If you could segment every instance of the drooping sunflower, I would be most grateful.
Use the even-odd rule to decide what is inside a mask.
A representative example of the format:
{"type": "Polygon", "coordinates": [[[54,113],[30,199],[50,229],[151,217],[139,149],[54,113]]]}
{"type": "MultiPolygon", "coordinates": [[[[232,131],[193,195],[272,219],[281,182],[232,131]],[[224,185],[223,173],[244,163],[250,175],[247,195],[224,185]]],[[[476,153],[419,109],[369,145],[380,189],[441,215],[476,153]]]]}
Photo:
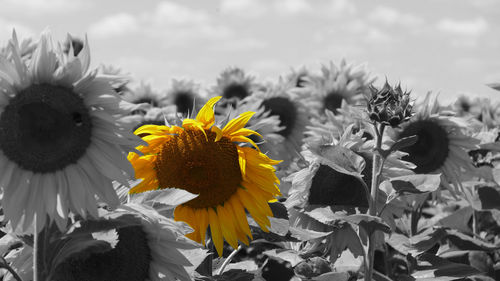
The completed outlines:
{"type": "Polygon", "coordinates": [[[292,159],[298,156],[302,143],[304,131],[309,122],[309,115],[307,109],[304,105],[299,95],[292,91],[291,85],[286,83],[282,79],[274,86],[269,88],[265,91],[256,92],[251,96],[247,97],[244,101],[245,103],[258,105],[264,109],[257,118],[266,117],[278,116],[280,121],[279,125],[282,129],[277,132],[285,139],[282,142],[275,144],[264,143],[261,147],[264,152],[275,158],[282,159],[283,161],[282,167],[287,166],[291,163],[292,159]]]}
{"type": "Polygon", "coordinates": [[[210,92],[212,96],[222,96],[224,99],[222,106],[231,105],[235,105],[238,100],[241,100],[250,95],[257,90],[258,90],[259,86],[255,81],[255,77],[246,74],[244,70],[240,68],[236,67],[228,67],[220,74],[216,81],[216,85],[212,88],[211,92],[210,92]]]}
{"type": "Polygon", "coordinates": [[[332,61],[329,66],[323,66],[321,70],[321,75],[312,77],[312,81],[306,88],[308,93],[308,97],[305,102],[314,112],[319,117],[324,116],[325,109],[336,113],[341,106],[343,101],[349,104],[357,104],[363,102],[365,94],[369,93],[369,86],[374,80],[362,66],[356,66],[348,65],[343,59],[338,67],[332,61]]]}
{"type": "Polygon", "coordinates": [[[275,174],[273,165],[277,165],[280,161],[273,160],[260,152],[254,142],[246,136],[258,133],[244,127],[254,112],[243,113],[238,118],[230,120],[224,127],[215,125],[213,105],[222,97],[214,97],[209,100],[198,113],[195,119],[184,119],[181,126],[162,126],[148,125],[141,127],[134,132],[139,135],[146,135],[142,138],[150,145],[137,147],[144,155],[129,153],[129,158],[136,172],[136,178],[144,180],[131,189],[129,193],[138,193],[151,190],[170,188],[180,188],[200,196],[175,208],[174,216],[176,220],[187,222],[195,231],[187,235],[191,239],[204,244],[207,227],[210,226],[211,236],[219,255],[221,256],[224,238],[235,249],[238,245],[238,240],[248,245],[248,238],[252,238],[245,213],[245,208],[265,232],[270,224],[268,217],[273,215],[267,202],[281,194],[276,185],[280,183],[275,174]],[[256,149],[241,146],[236,143],[252,143],[256,149]]]}
{"type": "MultiPolygon", "coordinates": [[[[301,251],[310,252],[321,251],[325,255],[329,255],[332,262],[348,247],[355,256],[361,255],[363,251],[358,239],[344,239],[356,233],[345,221],[338,220],[331,224],[326,224],[320,221],[309,213],[317,208],[329,207],[334,211],[353,213],[366,211],[369,205],[368,199],[369,195],[372,175],[373,141],[366,141],[363,130],[354,127],[354,124],[340,130],[340,137],[336,137],[329,131],[324,129],[338,130],[336,124],[327,122],[322,128],[309,127],[304,147],[302,154],[307,163],[306,167],[290,175],[286,180],[291,181],[291,188],[285,204],[289,212],[290,224],[297,227],[325,233],[324,236],[310,240],[301,251]],[[345,161],[347,156],[350,161],[345,161]]],[[[412,173],[407,169],[413,166],[400,160],[402,153],[398,152],[391,155],[387,161],[382,172],[383,179],[412,173]]]]}
{"type": "Polygon", "coordinates": [[[414,135],[418,135],[418,141],[413,145],[403,148],[402,151],[408,153],[403,159],[416,165],[414,172],[420,174],[441,173],[441,184],[453,193],[462,191],[461,185],[462,175],[466,174],[469,175],[474,173],[474,167],[471,159],[467,152],[478,148],[479,141],[471,136],[467,132],[469,123],[462,118],[454,116],[450,116],[448,112],[442,111],[435,95],[434,96],[429,93],[422,102],[415,109],[416,114],[395,133],[395,139],[398,139],[414,135]]]}
{"type": "Polygon", "coordinates": [[[96,72],[89,72],[90,54],[87,40],[78,56],[74,56],[72,51],[66,57],[60,53],[60,49],[55,49],[49,33],[42,34],[29,66],[21,60],[18,41],[15,32],[9,46],[9,59],[1,58],[0,71],[2,78],[0,82],[0,168],[3,172],[0,185],[3,190],[2,206],[7,220],[10,220],[14,228],[23,220],[23,229],[28,229],[36,216],[38,231],[43,227],[48,217],[55,220],[60,228],[65,228],[69,210],[86,218],[87,213],[97,217],[97,207],[96,196],[111,206],[116,206],[119,202],[111,181],[116,180],[126,185],[129,178],[133,177],[135,172],[125,156],[143,141],[123,128],[118,118],[125,114],[125,107],[129,110],[135,109],[120,99],[111,87],[108,78],[97,76],[96,72]]]}
{"type": "MultiPolygon", "coordinates": [[[[82,251],[73,255],[59,263],[56,268],[51,269],[52,281],[94,280],[98,281],[119,280],[142,281],[179,280],[187,281],[192,280],[184,267],[191,265],[190,261],[178,250],[183,249],[193,249],[200,246],[182,235],[192,231],[188,226],[181,222],[176,222],[161,215],[151,208],[135,204],[126,204],[113,211],[108,213],[97,219],[81,222],[82,227],[78,230],[84,232],[91,228],[93,233],[112,230],[116,231],[118,243],[110,250],[98,253],[90,253],[82,251]]],[[[89,239],[93,238],[89,234],[89,239]]]]}
{"type": "Polygon", "coordinates": [[[189,116],[190,113],[197,112],[201,108],[200,104],[203,104],[201,97],[199,94],[199,85],[195,83],[191,80],[176,80],[174,79],[169,90],[167,92],[167,103],[176,106],[176,111],[185,116],[189,116]]]}

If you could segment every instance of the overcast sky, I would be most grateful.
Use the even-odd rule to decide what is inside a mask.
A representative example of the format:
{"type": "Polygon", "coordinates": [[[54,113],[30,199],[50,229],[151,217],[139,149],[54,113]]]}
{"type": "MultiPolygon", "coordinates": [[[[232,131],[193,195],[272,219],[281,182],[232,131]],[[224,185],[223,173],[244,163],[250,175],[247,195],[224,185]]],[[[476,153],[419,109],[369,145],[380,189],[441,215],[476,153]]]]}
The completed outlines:
{"type": "Polygon", "coordinates": [[[314,71],[331,60],[337,63],[343,58],[352,63],[365,63],[374,75],[393,82],[399,81],[416,94],[423,94],[429,90],[439,92],[443,101],[451,101],[459,93],[500,100],[500,93],[486,87],[485,83],[500,82],[500,0],[428,0],[410,1],[288,0],[185,0],[179,1],[69,0],[0,0],[0,41],[5,42],[9,37],[14,26],[21,37],[33,35],[37,38],[42,30],[49,26],[57,40],[64,40],[66,32],[80,37],[88,35],[94,67],[102,63],[119,66],[138,81],[146,80],[159,90],[166,90],[172,78],[191,78],[207,86],[212,85],[220,71],[228,66],[239,66],[262,80],[274,80],[281,74],[286,74],[291,67],[297,68],[303,65],[314,71]]]}

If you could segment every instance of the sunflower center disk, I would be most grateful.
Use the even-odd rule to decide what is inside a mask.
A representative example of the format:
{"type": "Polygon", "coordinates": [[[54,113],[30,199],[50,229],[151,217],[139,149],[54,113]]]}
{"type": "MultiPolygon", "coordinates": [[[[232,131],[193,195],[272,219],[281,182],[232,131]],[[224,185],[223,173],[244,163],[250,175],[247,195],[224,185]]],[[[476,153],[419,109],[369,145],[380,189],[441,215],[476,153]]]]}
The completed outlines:
{"type": "Polygon", "coordinates": [[[236,146],[231,141],[224,137],[215,143],[216,134],[212,132],[206,131],[207,139],[202,131],[186,130],[181,133],[173,137],[167,142],[163,146],[156,162],[155,166],[160,186],[160,188],[178,188],[186,190],[194,194],[199,194],[198,197],[184,204],[185,205],[194,208],[200,208],[215,207],[227,201],[237,190],[240,185],[242,178],[239,163],[239,158],[236,146]]]}
{"type": "Polygon", "coordinates": [[[93,280],[97,281],[120,280],[141,281],[149,279],[149,270],[151,259],[151,253],[145,233],[141,226],[128,226],[117,229],[119,241],[113,249],[100,253],[73,257],[65,261],[57,268],[54,280],[59,281],[93,280]]]}
{"type": "Polygon", "coordinates": [[[403,157],[403,160],[411,162],[418,166],[413,170],[417,173],[428,173],[433,172],[440,168],[445,162],[448,156],[449,150],[449,141],[447,131],[441,126],[435,122],[430,120],[420,120],[411,123],[403,129],[399,137],[401,138],[416,135],[418,136],[418,141],[413,145],[402,149],[402,151],[407,152],[407,156],[403,157]]]}
{"type": "Polygon", "coordinates": [[[342,95],[339,94],[335,92],[331,92],[326,95],[324,99],[324,105],[325,109],[327,109],[333,112],[333,113],[337,113],[337,111],[340,107],[341,108],[343,98],[342,95]]]}
{"type": "Polygon", "coordinates": [[[70,89],[58,86],[41,84],[43,85],[33,85],[19,93],[9,101],[0,117],[0,148],[7,157],[24,169],[41,173],[53,172],[78,161],[85,152],[91,141],[91,118],[82,98],[70,89]]]}
{"type": "Polygon", "coordinates": [[[279,116],[280,122],[280,126],[284,127],[284,129],[277,133],[285,137],[290,136],[297,120],[297,109],[295,105],[288,98],[282,97],[273,97],[263,101],[262,104],[266,110],[269,110],[271,115],[275,115],[279,116]]]}
{"type": "Polygon", "coordinates": [[[223,94],[224,98],[227,99],[235,98],[240,100],[243,99],[249,95],[247,88],[242,85],[237,84],[233,84],[226,87],[223,94]]]}
{"type": "Polygon", "coordinates": [[[174,103],[177,107],[177,112],[179,112],[185,115],[189,114],[187,113],[193,110],[194,100],[191,94],[186,92],[180,92],[176,94],[174,101],[174,103]]]}

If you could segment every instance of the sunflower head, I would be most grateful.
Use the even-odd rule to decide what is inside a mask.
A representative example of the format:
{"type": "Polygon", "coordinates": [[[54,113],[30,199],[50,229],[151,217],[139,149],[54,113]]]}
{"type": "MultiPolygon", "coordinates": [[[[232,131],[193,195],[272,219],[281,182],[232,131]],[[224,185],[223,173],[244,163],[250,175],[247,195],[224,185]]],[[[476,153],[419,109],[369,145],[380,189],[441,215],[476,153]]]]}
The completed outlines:
{"type": "Polygon", "coordinates": [[[414,144],[400,149],[407,154],[402,159],[416,165],[413,171],[420,174],[437,173],[441,173],[442,185],[454,193],[456,191],[460,192],[462,186],[461,182],[464,175],[474,174],[472,162],[467,152],[477,149],[479,141],[468,134],[469,124],[464,118],[452,116],[441,108],[436,97],[429,93],[422,102],[416,105],[416,113],[409,122],[402,125],[396,132],[395,139],[399,139],[413,135],[417,136],[417,140],[414,144]]]}
{"type": "Polygon", "coordinates": [[[200,97],[199,94],[199,85],[190,80],[177,80],[173,79],[172,82],[171,89],[167,93],[168,103],[176,106],[176,111],[180,113],[184,116],[189,116],[189,114],[200,109],[200,107],[196,108],[196,102],[199,102],[200,97]]]}
{"type": "Polygon", "coordinates": [[[224,100],[222,104],[224,106],[230,105],[235,106],[237,101],[241,100],[249,96],[256,90],[258,86],[255,82],[255,77],[246,74],[244,70],[238,67],[229,67],[222,72],[217,79],[216,86],[212,90],[212,94],[215,95],[224,97],[224,100]]]}
{"type": "Polygon", "coordinates": [[[204,244],[206,230],[209,225],[212,237],[218,252],[222,255],[222,245],[224,237],[230,245],[236,248],[239,240],[246,243],[251,235],[244,210],[247,209],[263,230],[267,230],[272,213],[267,202],[280,194],[274,166],[280,162],[269,158],[263,154],[248,136],[261,134],[244,127],[254,113],[250,112],[241,113],[238,118],[230,120],[222,129],[215,124],[213,107],[221,97],[214,97],[208,101],[198,113],[195,119],[184,119],[181,126],[165,126],[147,125],[141,127],[134,132],[142,137],[150,145],[137,147],[144,155],[140,156],[135,153],[129,154],[129,159],[136,170],[136,177],[144,180],[129,191],[134,193],[167,188],[177,188],[186,190],[199,196],[175,208],[175,219],[187,222],[195,231],[187,236],[204,244]],[[257,149],[240,146],[239,143],[249,143],[257,149]]]}
{"type": "MultiPolygon", "coordinates": [[[[146,104],[152,107],[161,107],[165,105],[165,97],[153,89],[150,84],[143,82],[133,91],[124,92],[122,96],[124,100],[134,104],[146,104]]],[[[145,114],[147,111],[141,110],[139,111],[132,112],[132,114],[145,114]]]]}
{"type": "Polygon", "coordinates": [[[388,125],[392,127],[397,127],[402,123],[410,119],[412,115],[412,104],[410,101],[410,92],[403,92],[399,83],[396,87],[391,87],[387,81],[381,90],[374,87],[370,87],[371,95],[367,105],[369,116],[372,121],[388,125]]]}
{"type": "Polygon", "coordinates": [[[9,57],[1,58],[0,71],[2,77],[0,84],[0,166],[3,173],[0,185],[3,190],[2,206],[6,219],[10,221],[15,229],[18,225],[27,230],[35,218],[40,231],[48,220],[54,220],[61,229],[66,227],[69,211],[84,217],[88,215],[97,216],[97,199],[114,208],[118,203],[118,198],[112,186],[112,181],[117,181],[128,186],[128,180],[133,177],[134,170],[125,156],[143,141],[127,130],[119,119],[136,107],[123,101],[111,87],[112,78],[100,75],[95,71],[89,71],[90,59],[90,52],[87,39],[78,55],[73,52],[64,54],[61,48],[56,48],[49,32],[44,32],[41,37],[29,61],[24,59],[15,32],[9,43],[9,57]]]}

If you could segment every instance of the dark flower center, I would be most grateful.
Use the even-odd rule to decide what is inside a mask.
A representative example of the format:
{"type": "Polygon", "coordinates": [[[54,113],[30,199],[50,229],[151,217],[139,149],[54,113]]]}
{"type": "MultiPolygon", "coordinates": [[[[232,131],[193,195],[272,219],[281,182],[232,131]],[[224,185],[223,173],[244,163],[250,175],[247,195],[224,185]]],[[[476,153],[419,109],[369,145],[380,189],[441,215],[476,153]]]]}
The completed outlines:
{"type": "Polygon", "coordinates": [[[193,110],[194,100],[193,94],[188,92],[179,92],[175,94],[174,103],[177,107],[177,112],[181,113],[184,115],[186,115],[193,110]]]}
{"type": "Polygon", "coordinates": [[[223,96],[226,99],[230,99],[235,98],[239,100],[240,100],[246,97],[250,94],[248,90],[244,85],[238,84],[231,84],[224,89],[223,96]]]}
{"type": "MultiPolygon", "coordinates": [[[[356,177],[339,172],[326,165],[321,164],[313,177],[308,202],[311,204],[338,206],[368,207],[367,196],[364,185],[356,177]]],[[[364,177],[362,178],[369,187],[371,182],[371,161],[366,161],[366,166],[362,173],[364,177]]]]}
{"type": "Polygon", "coordinates": [[[183,205],[195,208],[200,208],[215,207],[225,202],[237,191],[242,181],[238,152],[235,144],[223,136],[219,141],[215,142],[216,133],[205,131],[207,139],[201,130],[185,130],[185,131],[173,137],[163,145],[155,163],[155,168],[159,182],[159,188],[178,188],[186,190],[194,194],[199,194],[199,196],[183,205]]]}
{"type": "Polygon", "coordinates": [[[469,102],[468,102],[464,100],[462,100],[461,102],[460,100],[460,105],[461,109],[465,112],[469,112],[470,110],[470,106],[469,102]]]}
{"type": "Polygon", "coordinates": [[[324,99],[324,105],[325,109],[327,109],[333,112],[334,113],[338,113],[337,109],[341,108],[343,97],[342,95],[336,92],[331,92],[327,94],[324,99]]]}
{"type": "Polygon", "coordinates": [[[266,110],[266,111],[270,111],[270,115],[275,115],[279,116],[280,122],[280,126],[285,128],[278,133],[285,137],[290,136],[297,120],[298,111],[294,103],[287,98],[283,97],[274,97],[264,100],[262,104],[266,110]]]}
{"type": "Polygon", "coordinates": [[[70,89],[58,86],[41,84],[43,85],[32,85],[28,88],[21,91],[9,101],[0,117],[0,148],[7,157],[24,169],[41,173],[47,173],[62,169],[69,165],[77,162],[85,153],[91,141],[92,124],[88,109],[81,97],[70,89]]]}
{"type": "Polygon", "coordinates": [[[129,226],[117,229],[119,241],[113,249],[102,253],[95,253],[85,257],[73,257],[65,261],[56,268],[54,280],[59,281],[86,281],[90,280],[97,281],[123,280],[134,281],[143,281],[149,279],[149,270],[151,259],[151,254],[146,235],[141,226],[129,226]]]}
{"type": "Polygon", "coordinates": [[[402,149],[402,151],[407,152],[407,156],[403,157],[403,160],[411,162],[417,166],[414,170],[416,173],[423,174],[433,172],[440,168],[445,162],[448,156],[449,150],[449,141],[447,131],[441,126],[435,122],[430,120],[420,120],[411,123],[405,127],[399,136],[399,138],[409,137],[415,134],[418,138],[417,142],[413,145],[402,149]]]}

